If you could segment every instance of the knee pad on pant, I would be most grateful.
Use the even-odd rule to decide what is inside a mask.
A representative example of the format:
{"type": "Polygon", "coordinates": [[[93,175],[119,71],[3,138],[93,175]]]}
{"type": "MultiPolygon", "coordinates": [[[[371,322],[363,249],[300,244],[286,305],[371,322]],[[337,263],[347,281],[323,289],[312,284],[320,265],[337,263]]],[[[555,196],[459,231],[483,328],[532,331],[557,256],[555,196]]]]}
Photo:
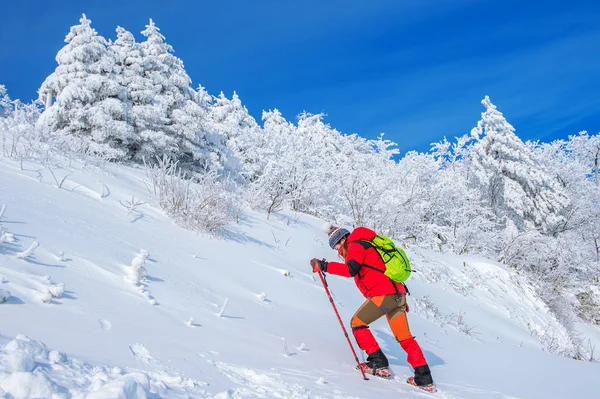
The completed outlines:
{"type": "Polygon", "coordinates": [[[354,330],[362,328],[368,328],[368,325],[357,317],[358,316],[354,316],[351,320],[351,326],[352,330],[354,330]]]}

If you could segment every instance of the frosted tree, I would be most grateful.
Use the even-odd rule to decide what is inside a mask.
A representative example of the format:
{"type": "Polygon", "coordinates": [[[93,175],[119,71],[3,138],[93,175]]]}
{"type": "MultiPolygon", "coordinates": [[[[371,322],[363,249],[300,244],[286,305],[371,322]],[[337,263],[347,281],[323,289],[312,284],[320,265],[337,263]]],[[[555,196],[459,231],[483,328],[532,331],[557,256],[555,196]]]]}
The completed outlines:
{"type": "MultiPolygon", "coordinates": [[[[181,143],[187,139],[187,144],[191,144],[193,137],[188,133],[187,137],[178,135],[178,129],[173,129],[173,123],[171,119],[173,110],[182,106],[187,101],[191,100],[192,94],[190,86],[192,80],[185,76],[178,76],[177,82],[171,80],[173,68],[183,69],[183,63],[172,54],[173,48],[165,42],[165,38],[160,32],[160,30],[151,19],[142,34],[148,39],[140,44],[144,58],[141,64],[141,75],[151,84],[143,87],[134,100],[133,104],[135,108],[132,116],[139,130],[142,147],[138,157],[145,157],[152,159],[159,156],[166,155],[179,159],[179,154],[185,150],[181,143]]],[[[183,145],[190,152],[189,145],[183,145]]]]}
{"type": "Polygon", "coordinates": [[[12,113],[12,107],[11,100],[4,85],[0,85],[0,117],[7,117],[11,115],[12,113]]]}
{"type": "Polygon", "coordinates": [[[31,157],[40,150],[40,142],[45,140],[41,131],[35,128],[36,123],[40,115],[40,105],[38,101],[34,101],[29,104],[25,104],[18,100],[11,100],[4,86],[0,84],[0,154],[16,159],[22,160],[31,157]],[[5,132],[9,132],[8,136],[5,132]]]}
{"type": "Polygon", "coordinates": [[[161,118],[160,114],[153,103],[154,91],[155,86],[152,80],[145,76],[145,66],[147,62],[145,58],[140,44],[136,42],[132,33],[119,26],[116,30],[117,34],[117,39],[109,45],[115,56],[116,63],[120,69],[118,77],[118,82],[126,89],[128,101],[130,105],[128,120],[133,129],[134,137],[130,145],[132,158],[139,158],[139,153],[141,149],[141,131],[151,126],[160,126],[165,123],[161,118]]]}
{"type": "Polygon", "coordinates": [[[228,147],[226,137],[215,123],[212,113],[213,98],[202,85],[198,85],[194,93],[194,102],[199,106],[194,108],[197,110],[198,118],[196,121],[199,130],[202,134],[203,147],[200,151],[204,151],[203,157],[209,159],[213,169],[219,171],[221,175],[227,176],[236,183],[240,183],[244,181],[243,175],[244,171],[242,162],[233,149],[228,147]]]}
{"type": "Polygon", "coordinates": [[[559,180],[572,199],[573,205],[568,216],[567,231],[563,233],[565,240],[573,244],[569,252],[572,258],[578,258],[578,263],[570,262],[568,267],[577,274],[579,279],[587,283],[600,276],[600,208],[597,203],[600,196],[600,186],[596,182],[596,159],[600,146],[600,135],[591,136],[582,131],[579,135],[570,136],[568,141],[558,140],[551,143],[539,144],[532,144],[533,150],[544,164],[559,180]]]}
{"type": "Polygon", "coordinates": [[[593,176],[593,181],[596,186],[600,185],[600,134],[592,135],[585,131],[582,131],[577,135],[569,137],[568,151],[572,152],[577,159],[591,176],[593,176]]]}
{"type": "Polygon", "coordinates": [[[514,129],[486,96],[482,102],[486,109],[476,127],[472,129],[471,134],[476,141],[470,152],[470,160],[476,180],[482,187],[485,197],[499,218],[506,216],[512,220],[520,230],[526,229],[528,223],[545,231],[561,229],[565,222],[564,213],[570,207],[570,202],[565,192],[555,179],[551,177],[535,159],[532,153],[516,135],[514,129]]]}
{"type": "Polygon", "coordinates": [[[173,48],[165,42],[165,37],[160,33],[160,29],[151,20],[142,33],[147,39],[140,45],[144,55],[143,75],[154,83],[153,91],[139,100],[140,112],[133,116],[141,127],[140,134],[143,145],[139,155],[149,158],[166,155],[178,160],[181,166],[188,170],[201,171],[209,169],[223,169],[223,140],[218,134],[202,130],[207,126],[200,121],[208,118],[207,111],[197,99],[196,93],[191,87],[191,80],[184,68],[183,62],[173,54],[173,48]]]}
{"type": "Polygon", "coordinates": [[[252,193],[255,197],[255,203],[267,206],[269,213],[287,206],[293,210],[322,215],[327,215],[335,188],[334,177],[343,157],[338,147],[334,146],[335,141],[341,142],[340,134],[322,122],[323,115],[314,115],[306,113],[299,116],[298,127],[286,121],[278,110],[263,112],[264,125],[262,135],[257,141],[264,144],[263,148],[254,149],[259,165],[263,165],[257,178],[251,185],[252,193]]]}
{"type": "Polygon", "coordinates": [[[294,151],[297,138],[295,134],[296,127],[285,119],[279,111],[275,110],[263,111],[262,117],[263,123],[262,134],[265,140],[261,140],[262,146],[256,146],[255,151],[259,151],[262,165],[261,172],[255,179],[250,181],[247,194],[251,204],[255,207],[265,209],[268,215],[285,207],[289,201],[288,178],[293,172],[295,155],[294,151]]]}
{"type": "Polygon", "coordinates": [[[460,161],[468,157],[469,148],[469,144],[473,139],[470,135],[466,134],[461,137],[456,137],[456,142],[452,143],[449,142],[445,136],[441,142],[432,143],[430,152],[439,163],[439,166],[443,168],[449,167],[455,169],[464,164],[460,161]]]}
{"type": "Polygon", "coordinates": [[[579,183],[574,187],[573,196],[577,202],[577,209],[581,215],[583,235],[591,241],[598,272],[600,274],[600,184],[599,174],[600,162],[600,134],[588,136],[587,132],[583,132],[577,136],[571,136],[567,148],[568,152],[574,154],[581,169],[577,175],[579,183]]]}
{"type": "MultiPolygon", "coordinates": [[[[421,232],[423,239],[421,243],[440,250],[449,249],[458,254],[469,253],[479,253],[495,257],[500,248],[498,228],[495,215],[480,195],[480,186],[469,183],[470,173],[468,158],[469,152],[469,144],[474,139],[469,135],[463,135],[450,142],[445,138],[440,142],[432,143],[431,160],[421,157],[421,162],[414,162],[414,168],[422,171],[426,170],[425,174],[416,185],[423,192],[418,202],[426,205],[423,215],[419,215],[417,219],[426,222],[422,224],[415,220],[411,229],[421,232]],[[426,181],[430,191],[421,187],[426,181]]],[[[406,162],[403,158],[401,163],[403,170],[406,162]]]]}
{"type": "Polygon", "coordinates": [[[261,154],[262,150],[269,144],[265,141],[261,130],[255,119],[250,115],[247,109],[242,103],[238,95],[234,92],[232,99],[230,100],[221,92],[219,96],[215,97],[210,109],[211,120],[215,128],[221,135],[224,139],[227,146],[242,163],[245,173],[246,179],[250,181],[255,180],[264,168],[264,158],[261,154]]]}
{"type": "Polygon", "coordinates": [[[209,110],[213,101],[213,98],[202,85],[198,85],[198,86],[195,92],[195,100],[198,105],[202,108],[206,110],[209,110]]]}
{"type": "Polygon", "coordinates": [[[287,184],[292,203],[292,209],[314,213],[321,208],[325,201],[333,195],[335,189],[332,184],[335,180],[338,171],[345,166],[347,159],[340,149],[341,135],[338,131],[323,122],[324,114],[312,114],[304,112],[298,116],[298,123],[296,133],[297,138],[293,142],[295,146],[294,150],[293,168],[288,178],[287,184]]]}
{"type": "Polygon", "coordinates": [[[86,150],[103,156],[110,159],[123,159],[129,156],[129,146],[133,138],[133,130],[127,120],[128,107],[127,92],[116,78],[120,71],[116,63],[114,54],[108,47],[106,40],[91,27],[91,21],[83,14],[79,25],[72,26],[65,39],[66,45],[57,53],[56,60],[58,65],[54,72],[45,79],[39,91],[40,100],[45,103],[46,108],[40,119],[40,126],[47,127],[52,132],[66,140],[71,148],[76,143],[86,150]]]}
{"type": "Polygon", "coordinates": [[[348,212],[350,219],[343,221],[354,226],[367,225],[388,232],[385,220],[393,219],[392,213],[385,210],[396,210],[397,206],[387,209],[390,203],[386,201],[387,196],[391,191],[396,191],[397,185],[391,182],[397,180],[392,171],[396,164],[391,158],[398,153],[396,144],[384,139],[381,135],[378,140],[366,140],[355,135],[331,137],[335,146],[328,154],[324,154],[326,162],[322,167],[331,169],[335,174],[328,184],[333,205],[337,203],[336,212],[348,212]]]}

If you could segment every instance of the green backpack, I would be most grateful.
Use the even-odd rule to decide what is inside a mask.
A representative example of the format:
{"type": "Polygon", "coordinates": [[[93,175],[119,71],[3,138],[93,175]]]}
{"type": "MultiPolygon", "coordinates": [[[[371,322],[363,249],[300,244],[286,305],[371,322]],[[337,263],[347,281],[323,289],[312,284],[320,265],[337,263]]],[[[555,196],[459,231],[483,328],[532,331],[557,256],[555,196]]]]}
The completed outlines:
{"type": "MultiPolygon", "coordinates": [[[[395,245],[393,241],[388,236],[378,235],[371,241],[365,240],[358,240],[361,242],[367,244],[377,250],[386,267],[384,274],[389,277],[392,281],[402,283],[408,279],[412,271],[408,258],[403,250],[395,245]]],[[[373,267],[369,267],[375,270],[382,272],[381,270],[373,267]]]]}

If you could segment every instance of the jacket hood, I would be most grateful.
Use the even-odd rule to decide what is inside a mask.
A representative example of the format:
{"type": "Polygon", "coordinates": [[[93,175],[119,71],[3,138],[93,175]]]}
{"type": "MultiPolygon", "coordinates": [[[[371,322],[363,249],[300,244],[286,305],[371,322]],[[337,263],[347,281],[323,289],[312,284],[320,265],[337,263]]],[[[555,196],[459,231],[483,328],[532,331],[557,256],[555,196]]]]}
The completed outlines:
{"type": "Polygon", "coordinates": [[[349,243],[361,240],[369,240],[369,241],[375,238],[376,234],[374,231],[365,227],[358,227],[352,231],[348,238],[349,243]]]}

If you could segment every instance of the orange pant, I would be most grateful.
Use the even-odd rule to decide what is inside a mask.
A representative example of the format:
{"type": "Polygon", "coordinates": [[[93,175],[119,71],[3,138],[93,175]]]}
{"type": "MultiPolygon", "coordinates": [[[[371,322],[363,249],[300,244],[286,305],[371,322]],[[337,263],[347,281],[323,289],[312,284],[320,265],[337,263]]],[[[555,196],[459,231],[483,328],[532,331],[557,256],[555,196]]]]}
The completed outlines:
{"type": "Polygon", "coordinates": [[[352,318],[351,322],[351,326],[353,333],[360,348],[370,354],[380,349],[378,343],[367,326],[384,315],[385,315],[394,336],[408,355],[408,361],[414,368],[426,364],[426,361],[420,347],[412,335],[409,328],[406,313],[406,295],[394,295],[377,296],[369,298],[361,305],[352,318]]]}

